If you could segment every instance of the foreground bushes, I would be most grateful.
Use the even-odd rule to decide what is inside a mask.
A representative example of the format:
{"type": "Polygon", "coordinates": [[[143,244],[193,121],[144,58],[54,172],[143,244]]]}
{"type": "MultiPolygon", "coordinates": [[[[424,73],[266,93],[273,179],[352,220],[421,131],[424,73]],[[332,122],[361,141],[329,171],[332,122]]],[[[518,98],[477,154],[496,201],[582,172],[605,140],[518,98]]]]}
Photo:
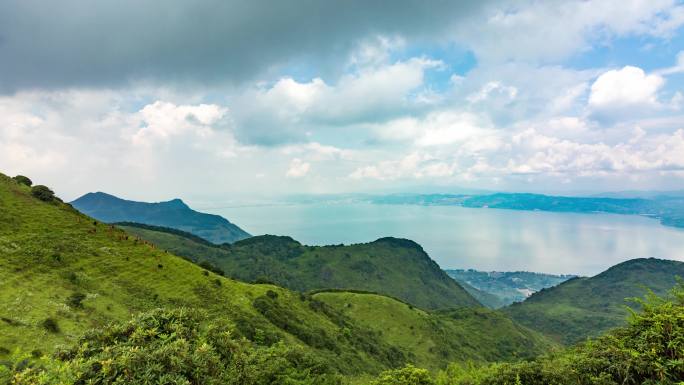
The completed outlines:
{"type": "MultiPolygon", "coordinates": [[[[110,326],[85,335],[74,348],[61,351],[53,358],[34,359],[38,353],[0,364],[0,381],[17,385],[40,384],[143,384],[264,385],[268,384],[307,385],[341,384],[343,379],[324,361],[298,347],[276,342],[270,346],[257,346],[245,339],[237,338],[232,334],[227,322],[209,322],[199,313],[182,309],[172,311],[158,310],[143,314],[127,323],[110,326]]],[[[410,366],[385,372],[369,383],[373,385],[593,385],[682,384],[684,380],[684,284],[680,284],[667,298],[660,298],[652,294],[640,302],[641,311],[632,313],[628,326],[560,353],[551,354],[532,361],[486,365],[472,365],[454,364],[433,378],[428,371],[410,366]]],[[[257,309],[277,320],[287,320],[286,309],[276,306],[277,295],[258,297],[257,309]]]]}
{"type": "MultiPolygon", "coordinates": [[[[327,364],[297,347],[288,347],[280,343],[267,347],[257,347],[247,340],[235,338],[226,324],[208,323],[201,313],[185,310],[156,310],[139,316],[127,323],[114,325],[86,334],[73,349],[58,352],[55,358],[44,358],[29,365],[27,360],[20,359],[11,365],[11,373],[5,367],[5,380],[17,385],[40,384],[192,384],[215,385],[247,384],[251,385],[272,384],[310,385],[317,384],[339,384],[339,378],[332,374],[327,364]]],[[[4,376],[0,368],[0,379],[4,376]]]]}
{"type": "Polygon", "coordinates": [[[604,336],[559,353],[528,362],[496,364],[482,367],[455,364],[436,378],[437,385],[471,385],[518,384],[531,385],[562,384],[594,384],[598,385],[631,384],[684,384],[684,284],[679,284],[666,299],[649,294],[645,300],[639,300],[642,309],[638,312],[632,312],[628,326],[616,330],[604,336]]]}

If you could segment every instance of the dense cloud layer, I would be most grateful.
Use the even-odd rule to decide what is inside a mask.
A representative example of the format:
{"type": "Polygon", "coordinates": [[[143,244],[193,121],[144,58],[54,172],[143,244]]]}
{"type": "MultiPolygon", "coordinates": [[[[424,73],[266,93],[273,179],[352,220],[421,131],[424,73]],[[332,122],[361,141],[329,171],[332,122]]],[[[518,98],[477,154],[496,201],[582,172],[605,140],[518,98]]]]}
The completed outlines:
{"type": "Polygon", "coordinates": [[[132,0],[100,1],[67,0],[63,1],[9,0],[0,3],[0,90],[11,91],[17,88],[110,85],[149,79],[181,84],[198,82],[204,85],[219,81],[242,82],[275,67],[300,62],[320,70],[335,71],[358,42],[365,37],[376,35],[399,35],[419,39],[447,33],[449,27],[481,12],[487,1],[434,1],[428,6],[421,0],[379,1],[375,0],[333,1],[298,0],[294,1],[272,1],[212,0],[196,1],[170,0],[161,2],[132,0]]]}
{"type": "Polygon", "coordinates": [[[302,192],[448,190],[454,186],[531,191],[684,188],[684,26],[684,4],[673,0],[599,0],[383,1],[128,1],[61,1],[8,0],[0,2],[0,172],[25,173],[53,187],[66,198],[77,197],[84,189],[109,191],[140,199],[163,199],[181,195],[302,192]]]}

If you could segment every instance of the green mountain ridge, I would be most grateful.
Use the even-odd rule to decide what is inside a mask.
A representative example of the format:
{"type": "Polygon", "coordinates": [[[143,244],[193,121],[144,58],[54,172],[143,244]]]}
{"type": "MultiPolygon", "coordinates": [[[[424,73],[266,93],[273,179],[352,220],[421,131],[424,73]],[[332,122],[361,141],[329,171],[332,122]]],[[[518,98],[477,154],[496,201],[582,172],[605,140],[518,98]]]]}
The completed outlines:
{"type": "Polygon", "coordinates": [[[677,277],[684,277],[684,262],[651,258],[641,258],[627,261],[612,267],[593,277],[574,278],[564,282],[557,286],[541,290],[520,303],[516,303],[503,309],[504,312],[522,324],[541,332],[564,344],[572,344],[590,337],[594,337],[618,326],[623,326],[627,315],[626,305],[634,305],[626,299],[641,297],[648,289],[661,296],[677,284],[677,277]]]}
{"type": "Polygon", "coordinates": [[[71,202],[72,206],[85,214],[104,222],[110,223],[121,222],[132,222],[173,228],[191,233],[217,244],[233,242],[247,238],[251,235],[221,216],[194,211],[180,199],[175,199],[165,202],[151,203],[126,200],[101,192],[95,193],[88,193],[71,202]]]}
{"type": "Polygon", "coordinates": [[[224,271],[227,276],[247,282],[271,282],[290,289],[303,292],[325,289],[350,289],[371,291],[395,297],[425,309],[435,309],[462,306],[480,306],[479,302],[462,287],[439,268],[417,243],[409,240],[394,238],[382,238],[369,243],[349,245],[305,246],[290,237],[267,235],[253,237],[228,245],[214,246],[199,244],[186,237],[159,229],[152,229],[128,224],[124,229],[165,249],[198,262],[208,262],[224,271]]]}

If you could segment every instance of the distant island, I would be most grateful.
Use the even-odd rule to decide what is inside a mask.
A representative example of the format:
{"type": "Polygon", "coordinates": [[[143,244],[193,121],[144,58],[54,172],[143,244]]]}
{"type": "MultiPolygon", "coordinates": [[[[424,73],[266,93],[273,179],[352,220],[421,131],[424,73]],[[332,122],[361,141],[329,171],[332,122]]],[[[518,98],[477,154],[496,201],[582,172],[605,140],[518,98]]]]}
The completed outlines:
{"type": "Polygon", "coordinates": [[[391,204],[459,206],[473,208],[489,208],[534,211],[567,212],[584,213],[607,213],[645,216],[659,219],[663,225],[684,228],[684,197],[680,194],[672,194],[654,195],[647,198],[578,197],[552,196],[548,195],[525,193],[494,193],[481,195],[459,194],[398,194],[368,197],[367,201],[376,204],[391,204]]]}

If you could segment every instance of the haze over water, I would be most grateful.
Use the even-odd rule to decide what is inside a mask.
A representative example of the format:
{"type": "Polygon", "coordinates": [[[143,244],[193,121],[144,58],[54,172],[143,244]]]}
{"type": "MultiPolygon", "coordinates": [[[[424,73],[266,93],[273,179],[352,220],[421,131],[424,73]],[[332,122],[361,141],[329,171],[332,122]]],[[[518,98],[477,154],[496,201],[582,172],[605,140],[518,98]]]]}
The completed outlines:
{"type": "Polygon", "coordinates": [[[469,268],[504,271],[523,270],[552,273],[568,273],[586,275],[594,275],[619,262],[638,257],[653,257],[684,260],[684,230],[663,226],[655,219],[628,215],[561,213],[488,209],[475,209],[450,206],[384,205],[361,203],[314,203],[302,204],[235,207],[205,210],[224,216],[254,235],[265,234],[288,235],[305,244],[316,245],[368,242],[384,236],[391,236],[411,239],[419,243],[442,268],[469,268]]]}

